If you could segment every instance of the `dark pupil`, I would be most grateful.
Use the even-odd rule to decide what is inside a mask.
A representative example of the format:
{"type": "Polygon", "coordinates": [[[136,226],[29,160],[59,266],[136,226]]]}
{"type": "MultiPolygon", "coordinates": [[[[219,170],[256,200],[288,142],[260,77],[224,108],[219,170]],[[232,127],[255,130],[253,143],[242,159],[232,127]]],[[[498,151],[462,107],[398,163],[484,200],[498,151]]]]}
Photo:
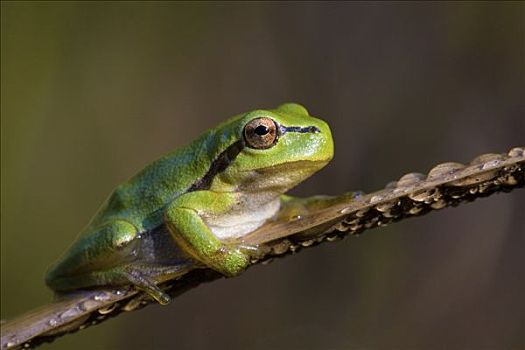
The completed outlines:
{"type": "Polygon", "coordinates": [[[269,130],[268,129],[267,127],[263,125],[260,125],[254,130],[256,134],[262,136],[267,134],[269,130]]]}

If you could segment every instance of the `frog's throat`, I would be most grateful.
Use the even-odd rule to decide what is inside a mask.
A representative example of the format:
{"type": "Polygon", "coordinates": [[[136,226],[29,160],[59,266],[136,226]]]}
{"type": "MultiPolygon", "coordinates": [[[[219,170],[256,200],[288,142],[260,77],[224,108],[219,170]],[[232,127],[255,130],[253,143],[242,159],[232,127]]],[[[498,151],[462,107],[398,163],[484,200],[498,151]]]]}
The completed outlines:
{"type": "Polygon", "coordinates": [[[275,198],[274,200],[259,204],[251,208],[245,208],[230,213],[204,218],[206,224],[216,237],[222,240],[227,239],[239,238],[249,233],[254,231],[265,223],[267,220],[276,215],[280,208],[280,198],[275,198]]]}
{"type": "MultiPolygon", "coordinates": [[[[228,146],[216,159],[214,159],[208,171],[204,176],[193,183],[187,192],[191,192],[201,190],[206,190],[210,189],[212,182],[216,176],[226,170],[244,148],[246,143],[241,139],[228,146]]],[[[289,132],[306,133],[317,133],[321,132],[317,127],[313,126],[302,127],[298,126],[289,126],[279,125],[279,136],[289,132]]]]}

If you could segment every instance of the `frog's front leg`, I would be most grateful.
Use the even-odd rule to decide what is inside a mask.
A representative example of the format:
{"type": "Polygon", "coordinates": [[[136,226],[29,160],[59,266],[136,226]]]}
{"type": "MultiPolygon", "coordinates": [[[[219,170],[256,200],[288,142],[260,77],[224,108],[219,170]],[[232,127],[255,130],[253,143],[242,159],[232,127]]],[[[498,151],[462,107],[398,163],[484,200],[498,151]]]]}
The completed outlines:
{"type": "Polygon", "coordinates": [[[211,230],[206,223],[204,217],[219,216],[228,212],[236,203],[235,193],[217,193],[210,191],[195,191],[182,195],[170,204],[165,213],[166,224],[178,245],[191,256],[205,265],[227,276],[234,276],[239,274],[248,266],[250,257],[247,253],[250,247],[228,245],[222,242],[211,230]]]}

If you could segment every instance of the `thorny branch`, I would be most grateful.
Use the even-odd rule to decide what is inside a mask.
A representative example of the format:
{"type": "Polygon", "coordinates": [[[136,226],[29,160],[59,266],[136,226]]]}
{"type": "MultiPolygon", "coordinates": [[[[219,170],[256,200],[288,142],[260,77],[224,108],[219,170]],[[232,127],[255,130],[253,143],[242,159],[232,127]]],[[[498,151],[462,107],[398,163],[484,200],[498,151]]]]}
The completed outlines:
{"type": "MultiPolygon", "coordinates": [[[[358,234],[368,229],[389,224],[406,218],[423,215],[431,211],[468,202],[500,192],[507,192],[525,186],[525,149],[516,147],[506,154],[485,154],[474,159],[470,164],[445,163],[434,166],[427,175],[415,173],[406,174],[397,181],[389,183],[384,189],[367,195],[352,196],[348,194],[327,200],[325,206],[310,208],[304,214],[298,215],[289,220],[278,220],[271,222],[244,238],[243,243],[260,245],[257,257],[251,264],[264,262],[273,258],[295,253],[300,249],[358,234]]],[[[102,322],[123,312],[137,310],[153,302],[148,296],[131,288],[84,291],[71,295],[66,299],[49,304],[2,324],[1,335],[1,349],[29,348],[102,322]]],[[[161,286],[173,297],[201,284],[222,277],[212,270],[188,266],[186,273],[178,279],[166,282],[161,286]]]]}

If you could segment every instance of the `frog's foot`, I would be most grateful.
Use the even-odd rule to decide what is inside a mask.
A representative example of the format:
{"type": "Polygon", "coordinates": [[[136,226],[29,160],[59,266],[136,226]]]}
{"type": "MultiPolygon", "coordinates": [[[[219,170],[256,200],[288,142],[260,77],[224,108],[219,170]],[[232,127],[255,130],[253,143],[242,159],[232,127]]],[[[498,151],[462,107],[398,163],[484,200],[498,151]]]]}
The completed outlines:
{"type": "Polygon", "coordinates": [[[259,249],[259,245],[253,245],[241,243],[235,247],[246,254],[253,254],[257,253],[258,249],[259,249]]]}
{"type": "Polygon", "coordinates": [[[154,299],[159,303],[163,305],[170,304],[171,300],[170,296],[167,294],[160,288],[149,278],[146,275],[139,271],[131,268],[127,268],[124,272],[125,277],[136,287],[146,293],[154,299]]]}
{"type": "Polygon", "coordinates": [[[243,243],[236,245],[237,246],[235,247],[250,258],[250,260],[258,260],[264,258],[270,251],[270,250],[267,246],[255,244],[248,244],[243,243]]]}
{"type": "Polygon", "coordinates": [[[214,253],[209,258],[206,262],[208,266],[226,276],[227,277],[233,277],[238,275],[244,271],[249,264],[250,260],[250,256],[241,248],[235,247],[231,247],[224,245],[214,253]]]}

